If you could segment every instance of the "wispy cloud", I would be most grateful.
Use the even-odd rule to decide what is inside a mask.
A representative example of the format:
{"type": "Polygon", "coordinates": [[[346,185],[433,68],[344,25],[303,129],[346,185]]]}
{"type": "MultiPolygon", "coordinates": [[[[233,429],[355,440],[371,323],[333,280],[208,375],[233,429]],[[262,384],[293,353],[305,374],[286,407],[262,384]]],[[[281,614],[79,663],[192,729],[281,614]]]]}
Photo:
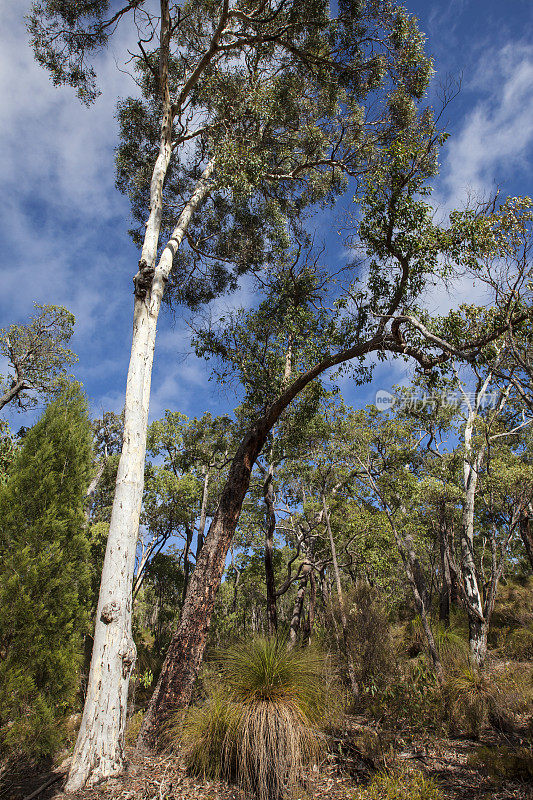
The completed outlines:
{"type": "Polygon", "coordinates": [[[530,159],[533,146],[533,46],[517,43],[509,43],[499,51],[486,56],[480,63],[465,91],[469,93],[480,93],[483,98],[476,103],[457,132],[450,140],[445,151],[440,183],[437,197],[446,211],[464,205],[469,193],[486,196],[500,186],[506,191],[508,186],[519,177],[523,180],[532,175],[530,159]]]}

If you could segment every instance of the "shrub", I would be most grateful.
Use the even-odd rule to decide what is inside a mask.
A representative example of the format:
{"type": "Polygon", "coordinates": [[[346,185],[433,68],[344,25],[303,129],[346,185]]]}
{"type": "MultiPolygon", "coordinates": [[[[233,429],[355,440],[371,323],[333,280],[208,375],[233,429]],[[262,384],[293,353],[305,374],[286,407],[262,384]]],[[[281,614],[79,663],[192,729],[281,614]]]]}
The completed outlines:
{"type": "Polygon", "coordinates": [[[390,674],[394,662],[391,629],[387,613],[382,603],[378,592],[365,582],[359,582],[345,595],[345,601],[349,628],[348,633],[349,645],[353,653],[357,681],[363,689],[374,690],[382,686],[390,674]]]}
{"type": "Polygon", "coordinates": [[[479,672],[470,662],[462,665],[457,665],[454,671],[449,671],[443,687],[443,692],[448,705],[450,727],[452,731],[462,731],[478,739],[482,729],[488,722],[497,729],[506,732],[512,732],[515,717],[531,710],[532,694],[527,674],[519,674],[510,669],[487,669],[479,672]]]}
{"type": "Polygon", "coordinates": [[[502,648],[504,653],[513,659],[526,661],[533,660],[533,628],[520,627],[511,631],[507,637],[502,648]]]}
{"type": "Polygon", "coordinates": [[[401,665],[397,676],[388,686],[378,692],[368,701],[366,711],[376,718],[386,720],[389,726],[400,727],[405,731],[423,730],[441,728],[444,718],[444,703],[434,671],[425,657],[421,656],[401,665]]]}
{"type": "Polygon", "coordinates": [[[500,585],[492,618],[492,629],[504,627],[510,628],[521,627],[527,627],[533,625],[533,576],[521,582],[511,582],[500,585]]]}
{"type": "Polygon", "coordinates": [[[529,782],[533,781],[533,747],[517,747],[502,746],[498,747],[480,747],[476,752],[469,755],[467,764],[487,771],[493,779],[517,780],[529,782]]]}
{"type": "Polygon", "coordinates": [[[252,793],[261,800],[276,800],[302,780],[306,768],[317,756],[321,743],[319,727],[324,718],[328,694],[323,660],[310,649],[288,652],[285,646],[275,639],[258,639],[247,645],[238,645],[222,653],[218,658],[219,674],[204,705],[190,709],[184,720],[178,719],[171,728],[171,738],[178,737],[183,745],[186,763],[191,772],[212,777],[236,780],[245,791],[252,793]]]}
{"type": "Polygon", "coordinates": [[[517,660],[533,660],[533,576],[520,582],[510,582],[500,587],[491,623],[491,640],[496,643],[502,655],[517,660]]]}
{"type": "Polygon", "coordinates": [[[49,405],[36,425],[28,431],[11,467],[7,482],[0,487],[0,751],[10,759],[38,759],[53,755],[61,743],[65,718],[76,702],[83,647],[83,635],[87,629],[90,592],[89,540],[84,525],[83,509],[91,465],[91,437],[86,402],[78,386],[66,386],[61,395],[49,405]]]}
{"type": "Polygon", "coordinates": [[[426,778],[418,771],[410,772],[404,769],[387,772],[382,772],[377,774],[366,789],[361,790],[355,794],[354,800],[443,800],[443,796],[434,781],[426,778]]]}

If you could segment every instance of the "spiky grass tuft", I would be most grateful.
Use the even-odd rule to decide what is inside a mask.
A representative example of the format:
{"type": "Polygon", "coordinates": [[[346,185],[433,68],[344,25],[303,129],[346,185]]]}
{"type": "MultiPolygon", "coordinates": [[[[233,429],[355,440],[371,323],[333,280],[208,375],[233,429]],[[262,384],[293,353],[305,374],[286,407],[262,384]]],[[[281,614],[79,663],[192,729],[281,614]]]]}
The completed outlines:
{"type": "Polygon", "coordinates": [[[315,652],[308,650],[288,652],[284,644],[274,639],[257,639],[251,643],[236,646],[222,653],[218,660],[219,677],[204,705],[190,710],[179,733],[188,767],[192,772],[235,780],[247,792],[262,800],[278,800],[302,780],[306,769],[316,758],[321,747],[319,724],[323,719],[328,696],[323,659],[315,652]]]}

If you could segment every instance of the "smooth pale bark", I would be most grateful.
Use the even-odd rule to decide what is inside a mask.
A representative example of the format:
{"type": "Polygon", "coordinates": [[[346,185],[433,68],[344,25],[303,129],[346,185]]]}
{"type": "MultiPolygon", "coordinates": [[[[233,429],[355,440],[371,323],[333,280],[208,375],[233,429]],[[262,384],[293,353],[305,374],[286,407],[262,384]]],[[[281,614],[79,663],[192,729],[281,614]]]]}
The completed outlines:
{"type": "MultiPolygon", "coordinates": [[[[476,420],[493,376],[490,371],[483,383],[479,383],[476,392],[474,406],[470,403],[467,395],[463,392],[469,410],[465,425],[464,438],[463,479],[464,491],[461,536],[461,562],[463,591],[469,626],[469,642],[471,657],[478,669],[483,667],[487,653],[487,641],[490,619],[494,605],[498,583],[503,569],[505,550],[512,532],[518,520],[518,513],[510,527],[509,533],[498,549],[495,531],[491,532],[490,540],[492,561],[491,568],[491,576],[485,598],[480,590],[474,556],[474,520],[476,495],[480,469],[484,461],[487,447],[485,443],[474,453],[473,437],[476,420]]],[[[499,400],[492,414],[492,421],[498,416],[507,401],[510,385],[500,393],[499,400]]]]}
{"type": "MultiPolygon", "coordinates": [[[[461,535],[461,566],[469,628],[469,644],[472,660],[477,667],[482,667],[486,658],[488,626],[485,621],[482,596],[479,587],[474,556],[474,524],[475,502],[479,472],[485,453],[485,448],[481,447],[475,456],[473,451],[472,440],[477,413],[477,407],[470,408],[465,427],[464,438],[463,479],[464,490],[461,535]]],[[[476,395],[476,402],[480,403],[488,387],[489,377],[476,395]]]]}
{"type": "Polygon", "coordinates": [[[439,539],[440,561],[440,573],[441,582],[439,594],[439,619],[448,628],[450,624],[450,614],[452,599],[452,573],[450,563],[450,548],[448,528],[446,518],[446,508],[445,503],[441,503],[439,509],[439,539]]]}
{"type": "Polygon", "coordinates": [[[301,620],[304,602],[305,592],[307,586],[309,574],[311,570],[311,566],[307,561],[302,568],[302,576],[300,580],[293,607],[289,631],[289,636],[288,649],[291,650],[295,647],[299,630],[301,625],[301,620]]]}
{"type": "Polygon", "coordinates": [[[313,569],[309,574],[309,593],[308,606],[303,638],[307,644],[311,644],[313,633],[315,615],[317,590],[316,585],[316,580],[313,569]]]}
{"type": "Polygon", "coordinates": [[[337,557],[336,548],[332,531],[328,507],[324,495],[322,495],[322,500],[323,512],[327,530],[332,557],[332,562],[338,598],[342,631],[342,635],[344,655],[346,659],[348,675],[352,691],[354,695],[359,695],[359,687],[356,679],[354,662],[349,645],[348,636],[348,623],[346,615],[345,606],[337,557]]]}
{"type": "Polygon", "coordinates": [[[186,525],[186,538],[185,547],[183,555],[183,560],[184,580],[182,594],[182,600],[184,602],[188,586],[190,571],[190,567],[189,554],[193,536],[193,529],[188,525],[186,525]]]}
{"type": "Polygon", "coordinates": [[[203,545],[207,516],[208,491],[210,476],[209,468],[204,468],[204,480],[200,516],[197,534],[197,543],[195,561],[198,561],[199,554],[203,545]]]}
{"type": "Polygon", "coordinates": [[[173,150],[172,131],[174,117],[179,116],[191,93],[215,54],[228,19],[229,0],[223,0],[220,17],[209,47],[187,77],[175,102],[171,101],[168,76],[168,65],[172,24],[168,0],[160,0],[161,11],[159,77],[162,105],[160,146],[151,177],[149,212],[138,271],[134,279],[135,292],[132,346],[127,380],[123,447],[118,469],[116,488],[102,578],[88,691],[81,725],[66,786],[66,791],[73,791],[121,772],[124,765],[124,731],[129,678],[135,662],[135,651],[131,636],[132,582],[143,488],[147,422],[157,322],[165,286],[170,274],[175,254],[180,246],[193,215],[209,192],[214,162],[208,164],[184,208],[156,267],[163,208],[163,188],[173,150]]]}
{"type": "MultiPolygon", "coordinates": [[[[136,652],[131,633],[132,587],[143,487],[149,397],[157,321],[165,284],[170,273],[174,256],[181,243],[193,214],[210,190],[209,179],[213,166],[209,163],[184,210],[155,270],[150,290],[145,297],[135,294],[133,337],[126,392],[123,447],[119,463],[106,552],[102,574],[90,674],[83,716],[66,787],[66,791],[74,791],[121,772],[124,765],[124,735],[129,678],[135,663],[136,652]]],[[[148,224],[141,262],[152,263],[156,255],[161,217],[163,182],[171,152],[169,139],[167,148],[163,141],[152,180],[152,207],[148,224]]]]}

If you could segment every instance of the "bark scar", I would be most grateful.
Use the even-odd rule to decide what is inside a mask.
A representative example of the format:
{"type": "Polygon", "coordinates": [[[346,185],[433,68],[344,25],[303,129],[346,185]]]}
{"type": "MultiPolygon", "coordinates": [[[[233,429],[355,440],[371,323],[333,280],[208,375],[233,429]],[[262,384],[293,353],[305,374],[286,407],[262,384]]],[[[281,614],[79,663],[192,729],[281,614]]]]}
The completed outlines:
{"type": "Polygon", "coordinates": [[[133,670],[136,660],[137,653],[136,646],[132,638],[126,635],[122,641],[122,645],[120,651],[120,656],[122,660],[122,668],[123,678],[126,678],[133,670]]]}
{"type": "Polygon", "coordinates": [[[139,270],[133,279],[134,285],[134,292],[135,296],[141,299],[144,299],[151,288],[155,272],[154,268],[149,265],[145,260],[141,259],[139,262],[139,270]]]}

